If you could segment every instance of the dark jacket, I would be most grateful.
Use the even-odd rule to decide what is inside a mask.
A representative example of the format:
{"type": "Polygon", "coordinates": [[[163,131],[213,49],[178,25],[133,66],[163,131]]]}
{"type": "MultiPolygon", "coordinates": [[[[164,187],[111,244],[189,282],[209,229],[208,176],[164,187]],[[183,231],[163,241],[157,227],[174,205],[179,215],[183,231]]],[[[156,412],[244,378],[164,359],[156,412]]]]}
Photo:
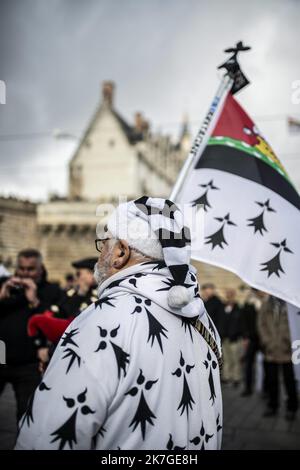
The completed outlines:
{"type": "Polygon", "coordinates": [[[248,339],[258,344],[259,336],[258,338],[257,317],[258,313],[256,308],[253,304],[249,303],[245,303],[241,311],[241,320],[242,334],[243,338],[248,339]]]}
{"type": "Polygon", "coordinates": [[[61,297],[62,292],[57,284],[53,284],[43,280],[38,285],[37,293],[40,303],[36,309],[30,308],[28,301],[23,293],[16,295],[4,300],[0,301],[0,340],[4,341],[6,348],[6,361],[7,365],[19,365],[31,363],[37,361],[36,352],[32,339],[28,337],[27,330],[27,323],[29,318],[36,313],[41,313],[50,308],[51,305],[58,302],[61,297]]]}
{"type": "Polygon", "coordinates": [[[231,311],[225,311],[230,309],[226,306],[224,308],[224,312],[220,324],[220,332],[222,339],[228,339],[231,341],[237,341],[241,337],[242,333],[241,316],[241,312],[240,308],[238,304],[234,304],[231,309],[231,311]]]}
{"type": "Polygon", "coordinates": [[[211,298],[204,302],[206,310],[214,323],[218,331],[220,330],[220,326],[224,313],[224,306],[222,302],[218,297],[214,295],[211,298]]]}
{"type": "Polygon", "coordinates": [[[75,288],[70,289],[66,292],[64,292],[62,297],[58,303],[51,306],[51,310],[56,318],[62,318],[66,319],[71,317],[75,317],[77,316],[92,303],[98,301],[97,289],[97,285],[91,287],[85,295],[79,295],[75,288]]]}

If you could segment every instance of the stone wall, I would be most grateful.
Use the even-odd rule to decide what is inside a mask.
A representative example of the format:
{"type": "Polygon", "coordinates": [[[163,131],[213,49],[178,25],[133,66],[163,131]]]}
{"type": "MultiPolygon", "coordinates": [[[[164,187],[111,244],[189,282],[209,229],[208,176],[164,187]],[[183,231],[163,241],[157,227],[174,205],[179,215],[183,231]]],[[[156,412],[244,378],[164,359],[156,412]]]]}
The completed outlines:
{"type": "Polygon", "coordinates": [[[17,253],[22,249],[27,248],[38,248],[37,231],[37,219],[36,215],[37,211],[37,206],[33,203],[12,198],[0,197],[0,257],[2,261],[9,270],[13,270],[15,263],[17,253]]]}
{"type": "Polygon", "coordinates": [[[73,225],[49,225],[39,226],[39,233],[40,247],[48,271],[49,277],[52,281],[58,281],[64,284],[64,278],[67,273],[73,272],[74,268],[72,268],[71,263],[76,260],[86,257],[93,257],[98,255],[94,245],[95,234],[95,227],[86,225],[73,225]]]}
{"type": "Polygon", "coordinates": [[[45,264],[49,273],[49,278],[59,281],[63,283],[65,274],[74,271],[70,263],[81,258],[97,256],[94,241],[96,237],[96,226],[102,218],[100,211],[98,216],[96,215],[97,207],[97,203],[85,202],[62,201],[39,204],[38,211],[38,229],[39,245],[45,261],[45,264]]]}
{"type": "MultiPolygon", "coordinates": [[[[0,256],[9,269],[13,271],[17,252],[25,248],[32,247],[40,249],[44,257],[44,261],[49,275],[49,279],[59,281],[63,284],[65,274],[73,271],[71,263],[79,258],[98,256],[94,246],[94,240],[96,236],[96,225],[101,221],[100,227],[106,222],[99,212],[96,216],[97,203],[62,201],[40,204],[37,208],[36,204],[9,198],[0,198],[0,256]]],[[[204,263],[193,262],[198,270],[200,285],[212,281],[217,287],[219,293],[222,297],[227,286],[238,288],[244,283],[235,275],[222,269],[204,263]]],[[[239,298],[242,299],[243,293],[238,290],[239,298]]]]}

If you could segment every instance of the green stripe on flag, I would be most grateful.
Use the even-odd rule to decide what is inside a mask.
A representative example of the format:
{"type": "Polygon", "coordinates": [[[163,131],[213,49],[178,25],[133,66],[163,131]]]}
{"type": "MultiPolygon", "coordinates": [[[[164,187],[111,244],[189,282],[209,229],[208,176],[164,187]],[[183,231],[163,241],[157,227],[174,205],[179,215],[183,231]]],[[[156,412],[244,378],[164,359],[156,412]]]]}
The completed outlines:
{"type": "Polygon", "coordinates": [[[210,137],[208,141],[207,145],[223,145],[235,148],[239,150],[263,161],[274,169],[278,172],[292,185],[293,185],[287,173],[270,158],[266,155],[261,152],[257,149],[245,142],[230,138],[231,137],[216,136],[218,137],[210,137]]]}

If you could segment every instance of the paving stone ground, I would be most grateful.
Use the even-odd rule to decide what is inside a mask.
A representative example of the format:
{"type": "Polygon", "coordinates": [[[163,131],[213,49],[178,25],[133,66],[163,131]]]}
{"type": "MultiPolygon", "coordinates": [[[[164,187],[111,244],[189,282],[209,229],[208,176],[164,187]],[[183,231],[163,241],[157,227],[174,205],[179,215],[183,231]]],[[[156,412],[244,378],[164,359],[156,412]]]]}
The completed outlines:
{"type": "MultiPolygon", "coordinates": [[[[223,434],[223,444],[222,448],[226,450],[300,450],[300,412],[297,419],[291,423],[287,422],[284,418],[284,410],[283,405],[276,418],[261,418],[265,408],[265,404],[260,395],[256,393],[249,397],[242,398],[240,395],[241,390],[226,386],[223,390],[224,413],[223,434]]],[[[15,404],[13,392],[10,386],[7,386],[0,398],[0,450],[5,450],[13,448],[16,434],[15,413],[15,404]]]]}
{"type": "Polygon", "coordinates": [[[262,417],[266,405],[260,394],[256,393],[249,397],[240,397],[241,391],[230,387],[223,387],[224,416],[223,439],[222,448],[228,450],[300,450],[300,412],[295,421],[291,422],[287,422],[284,417],[285,411],[283,402],[277,417],[267,418],[262,417]]]}

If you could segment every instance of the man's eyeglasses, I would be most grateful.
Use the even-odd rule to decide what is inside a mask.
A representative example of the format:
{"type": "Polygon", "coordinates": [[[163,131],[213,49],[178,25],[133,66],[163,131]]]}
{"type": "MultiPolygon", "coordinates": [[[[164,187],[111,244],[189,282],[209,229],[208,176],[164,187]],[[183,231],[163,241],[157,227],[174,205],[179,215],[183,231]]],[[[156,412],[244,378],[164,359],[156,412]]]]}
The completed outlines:
{"type": "Polygon", "coordinates": [[[102,250],[104,245],[104,242],[110,239],[111,238],[107,237],[105,238],[101,238],[95,239],[95,246],[97,251],[101,253],[102,250]]]}

